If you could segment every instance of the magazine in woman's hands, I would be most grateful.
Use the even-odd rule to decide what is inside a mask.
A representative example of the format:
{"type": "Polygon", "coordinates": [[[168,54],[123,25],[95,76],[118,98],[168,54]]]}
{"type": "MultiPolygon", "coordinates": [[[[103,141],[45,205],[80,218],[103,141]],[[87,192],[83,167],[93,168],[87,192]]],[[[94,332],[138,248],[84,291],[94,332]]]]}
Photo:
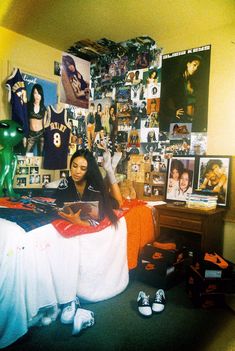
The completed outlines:
{"type": "Polygon", "coordinates": [[[71,209],[73,213],[77,213],[80,209],[81,211],[80,215],[81,219],[83,219],[88,217],[95,220],[99,220],[99,202],[97,201],[80,201],[76,202],[65,202],[63,208],[60,208],[59,211],[61,211],[67,214],[71,213],[71,209]]]}
{"type": "Polygon", "coordinates": [[[40,197],[36,197],[31,199],[31,203],[35,206],[35,212],[40,213],[62,212],[69,214],[71,209],[73,213],[77,213],[80,209],[81,211],[80,215],[81,219],[85,219],[90,218],[95,220],[99,220],[99,202],[97,201],[85,201],[69,202],[65,202],[63,207],[61,207],[61,208],[56,205],[55,201],[51,199],[53,201],[48,201],[48,199],[45,199],[40,197]]]}

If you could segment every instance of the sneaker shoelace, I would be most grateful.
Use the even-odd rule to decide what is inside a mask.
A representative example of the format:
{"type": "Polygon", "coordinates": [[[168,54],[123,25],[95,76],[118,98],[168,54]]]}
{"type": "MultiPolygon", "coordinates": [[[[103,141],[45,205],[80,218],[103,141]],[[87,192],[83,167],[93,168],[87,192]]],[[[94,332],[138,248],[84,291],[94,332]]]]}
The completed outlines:
{"type": "Polygon", "coordinates": [[[145,296],[147,295],[143,296],[142,297],[142,305],[149,305],[149,296],[145,296]]]}
{"type": "Polygon", "coordinates": [[[72,311],[73,309],[72,304],[68,305],[67,307],[65,307],[64,311],[72,311]]]}
{"type": "Polygon", "coordinates": [[[155,301],[158,303],[162,303],[163,297],[164,297],[162,292],[158,292],[156,293],[156,297],[155,301]]]}

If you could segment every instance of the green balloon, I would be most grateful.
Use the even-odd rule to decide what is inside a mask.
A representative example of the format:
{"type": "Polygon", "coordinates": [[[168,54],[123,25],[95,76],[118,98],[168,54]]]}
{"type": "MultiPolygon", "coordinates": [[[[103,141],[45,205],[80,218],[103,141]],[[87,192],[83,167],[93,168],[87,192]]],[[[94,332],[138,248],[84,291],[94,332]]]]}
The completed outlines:
{"type": "Polygon", "coordinates": [[[7,190],[7,195],[11,198],[18,198],[21,196],[15,193],[13,189],[13,181],[16,169],[17,163],[17,158],[13,151],[13,147],[17,145],[24,137],[22,127],[16,122],[12,120],[0,120],[0,146],[3,148],[0,148],[0,196],[3,196],[4,192],[3,191],[4,185],[7,190]]]}

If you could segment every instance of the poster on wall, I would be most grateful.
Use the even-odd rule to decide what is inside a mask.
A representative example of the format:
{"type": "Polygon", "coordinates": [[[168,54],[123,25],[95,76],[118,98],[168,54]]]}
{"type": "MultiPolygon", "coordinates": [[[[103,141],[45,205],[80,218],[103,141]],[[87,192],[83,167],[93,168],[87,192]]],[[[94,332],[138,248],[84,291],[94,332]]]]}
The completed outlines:
{"type": "Polygon", "coordinates": [[[15,147],[15,152],[20,155],[24,155],[28,153],[33,153],[33,155],[42,156],[43,152],[44,144],[44,119],[46,115],[46,109],[49,105],[53,105],[57,103],[58,99],[58,87],[56,82],[52,80],[46,79],[36,74],[22,72],[22,77],[24,81],[27,97],[27,116],[29,123],[29,132],[24,140],[15,147]]]}
{"type": "Polygon", "coordinates": [[[36,85],[37,85],[40,90],[42,91],[45,108],[46,107],[57,103],[57,94],[58,96],[57,87],[57,83],[40,77],[39,76],[25,73],[22,73],[23,81],[24,79],[27,94],[27,98],[28,102],[33,99],[32,95],[36,85]]]}
{"type": "Polygon", "coordinates": [[[62,56],[61,77],[61,81],[60,88],[61,88],[60,95],[60,102],[65,103],[72,105],[83,108],[88,109],[89,104],[90,90],[90,62],[87,61],[67,53],[63,53],[62,56]]]}
{"type": "Polygon", "coordinates": [[[170,123],[192,123],[192,132],[207,132],[208,110],[209,71],[210,69],[210,56],[211,46],[209,45],[204,46],[163,55],[162,60],[162,73],[161,93],[160,116],[160,130],[169,132],[170,123]]]}

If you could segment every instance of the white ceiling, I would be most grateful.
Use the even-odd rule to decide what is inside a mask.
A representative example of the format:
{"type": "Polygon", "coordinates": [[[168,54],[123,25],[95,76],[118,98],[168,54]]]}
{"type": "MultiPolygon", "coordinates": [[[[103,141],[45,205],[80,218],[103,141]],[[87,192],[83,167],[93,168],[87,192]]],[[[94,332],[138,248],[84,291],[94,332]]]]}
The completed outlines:
{"type": "Polygon", "coordinates": [[[235,23],[235,0],[54,0],[0,0],[0,25],[21,34],[63,51],[69,48],[74,42],[85,39],[97,40],[104,37],[117,42],[123,41],[142,35],[148,35],[161,44],[162,38],[180,36],[186,34],[195,36],[202,31],[210,31],[216,28],[235,23]]]}

